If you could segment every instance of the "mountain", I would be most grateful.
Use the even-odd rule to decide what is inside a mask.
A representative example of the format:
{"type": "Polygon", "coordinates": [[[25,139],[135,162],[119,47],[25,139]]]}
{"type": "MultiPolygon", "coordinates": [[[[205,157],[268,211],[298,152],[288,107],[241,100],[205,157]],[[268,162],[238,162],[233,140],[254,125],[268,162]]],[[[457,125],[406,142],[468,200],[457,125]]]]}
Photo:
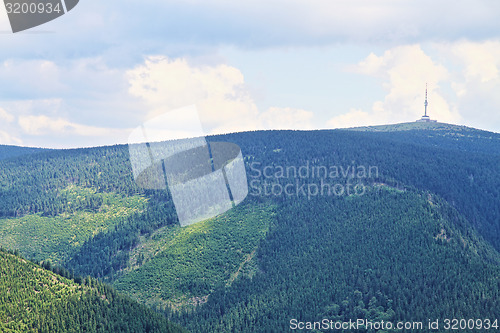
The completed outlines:
{"type": "Polygon", "coordinates": [[[24,147],[5,145],[0,145],[0,160],[14,157],[26,155],[43,151],[46,149],[40,148],[34,148],[24,147]]]}
{"type": "Polygon", "coordinates": [[[409,123],[376,127],[312,131],[262,131],[238,133],[208,137],[209,142],[233,142],[241,148],[247,172],[249,195],[241,204],[221,215],[187,227],[180,227],[169,190],[142,190],[133,180],[127,145],[80,149],[46,151],[0,162],[0,245],[14,249],[35,260],[50,260],[83,276],[89,275],[112,284],[119,292],[127,294],[194,332],[281,332],[290,330],[290,320],[313,321],[325,318],[340,321],[363,319],[375,321],[422,321],[451,318],[478,318],[494,320],[500,316],[500,134],[465,127],[438,123],[409,123]]]}
{"type": "Polygon", "coordinates": [[[172,317],[196,332],[288,332],[291,318],[303,322],[321,321],[325,318],[338,322],[361,319],[377,322],[415,321],[427,324],[427,319],[466,318],[498,318],[500,302],[499,284],[500,268],[500,255],[465,226],[465,221],[452,209],[439,199],[431,195],[382,186],[361,197],[337,200],[326,198],[290,201],[277,214],[277,219],[267,239],[263,241],[256,256],[260,268],[252,278],[245,277],[233,284],[231,288],[218,288],[197,312],[172,317]]]}
{"type": "Polygon", "coordinates": [[[445,149],[481,153],[492,155],[500,155],[500,134],[497,133],[474,129],[469,127],[435,122],[412,122],[392,125],[371,126],[354,128],[348,129],[355,131],[385,133],[393,139],[401,142],[426,146],[437,147],[445,149]]]}
{"type": "Polygon", "coordinates": [[[17,332],[117,332],[187,332],[176,325],[169,323],[160,315],[128,298],[119,295],[109,287],[89,278],[79,284],[45,269],[40,266],[0,249],[0,331],[12,333],[17,332]]]}

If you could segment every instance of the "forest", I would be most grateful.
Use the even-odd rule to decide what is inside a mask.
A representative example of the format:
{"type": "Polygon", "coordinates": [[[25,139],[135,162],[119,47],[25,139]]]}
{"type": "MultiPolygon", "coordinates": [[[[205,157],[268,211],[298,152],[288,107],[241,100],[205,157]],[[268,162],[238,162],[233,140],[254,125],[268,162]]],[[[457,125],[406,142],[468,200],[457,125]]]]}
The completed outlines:
{"type": "MultiPolygon", "coordinates": [[[[15,253],[0,249],[0,331],[5,333],[44,332],[50,333],[57,332],[100,332],[104,333],[113,332],[165,332],[178,333],[187,332],[177,325],[170,323],[161,315],[127,297],[120,295],[109,286],[89,277],[82,280],[79,276],[73,280],[53,272],[50,263],[46,263],[42,266],[26,260],[15,253]]],[[[55,267],[54,271],[60,270],[55,267]]]]}
{"type": "Polygon", "coordinates": [[[180,227],[169,190],[143,190],[134,181],[127,146],[121,145],[81,149],[26,151],[12,147],[0,150],[0,244],[37,263],[49,263],[69,278],[91,279],[95,284],[113,288],[193,332],[283,332],[288,330],[291,317],[306,321],[323,319],[424,320],[451,317],[500,319],[500,134],[445,124],[407,124],[349,130],[293,131],[260,131],[228,134],[209,137],[209,142],[231,142],[240,146],[245,162],[250,192],[244,202],[224,214],[188,227],[180,227]],[[264,186],[284,189],[291,184],[299,188],[359,186],[363,192],[344,192],[340,195],[255,191],[264,186]],[[304,176],[279,170],[297,170],[306,165],[317,170],[346,170],[350,167],[377,171],[363,173],[337,172],[336,176],[304,176]]]}

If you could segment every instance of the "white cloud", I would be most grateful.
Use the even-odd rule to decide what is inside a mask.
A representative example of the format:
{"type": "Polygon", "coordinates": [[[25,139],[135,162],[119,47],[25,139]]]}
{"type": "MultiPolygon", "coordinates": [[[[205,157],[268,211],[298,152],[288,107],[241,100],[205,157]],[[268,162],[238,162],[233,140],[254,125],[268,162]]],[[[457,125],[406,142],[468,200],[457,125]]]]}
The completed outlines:
{"type": "Polygon", "coordinates": [[[0,107],[0,144],[18,145],[22,144],[22,140],[17,137],[11,133],[9,133],[12,128],[12,124],[15,119],[15,117],[4,109],[5,108],[0,107]]]}
{"type": "Polygon", "coordinates": [[[457,96],[457,106],[464,118],[466,118],[469,125],[485,129],[500,131],[500,96],[497,91],[500,91],[500,77],[499,73],[500,63],[500,40],[491,40],[482,42],[461,41],[454,43],[448,43],[436,46],[442,56],[453,60],[453,63],[457,68],[452,78],[451,85],[457,96]]]}
{"type": "Polygon", "coordinates": [[[144,100],[149,111],[148,116],[152,117],[187,105],[195,104],[198,108],[200,120],[207,134],[221,133],[268,128],[310,128],[311,112],[289,108],[281,108],[273,107],[264,112],[259,111],[245,84],[243,75],[237,68],[222,64],[211,66],[193,66],[184,59],[170,59],[166,57],[155,56],[147,58],[143,64],[127,72],[130,84],[129,93],[144,100]]]}
{"type": "Polygon", "coordinates": [[[44,114],[55,115],[60,114],[63,107],[63,100],[59,98],[48,98],[46,99],[30,99],[9,101],[3,102],[3,103],[10,112],[11,114],[15,114],[17,117],[25,115],[36,114],[44,114]]]}
{"type": "MultiPolygon", "coordinates": [[[[34,137],[48,136],[59,139],[58,145],[82,145],[60,139],[63,135],[77,137],[88,146],[92,137],[96,144],[126,142],[126,129],[134,127],[151,117],[182,106],[196,104],[200,112],[200,118],[208,134],[259,129],[312,129],[315,113],[284,104],[265,101],[268,105],[279,104],[283,107],[258,108],[257,94],[252,94],[241,69],[222,63],[221,58],[200,57],[194,61],[188,56],[173,58],[165,56],[151,56],[134,66],[115,68],[103,56],[64,61],[13,59],[0,61],[0,76],[3,82],[0,91],[0,118],[3,141],[19,138],[32,145],[34,137]]],[[[499,131],[500,127],[500,73],[500,40],[491,40],[483,42],[464,41],[406,45],[388,48],[384,53],[371,53],[349,70],[359,75],[346,85],[345,96],[356,96],[356,83],[366,84],[375,78],[385,90],[385,94],[372,99],[369,107],[360,108],[355,101],[346,107],[350,111],[330,118],[328,127],[345,127],[413,121],[422,116],[425,82],[429,82],[429,112],[431,117],[444,122],[459,123],[499,131]]],[[[290,77],[297,82],[309,82],[291,65],[287,64],[287,71],[274,76],[290,77]]],[[[305,98],[314,98],[326,93],[303,84],[305,98]]],[[[318,59],[303,58],[304,67],[318,59]]],[[[327,66],[340,66],[335,59],[330,63],[321,63],[327,66]]],[[[291,94],[286,86],[277,94],[291,94]]],[[[333,86],[343,84],[332,77],[333,86]]],[[[254,80],[251,84],[255,84],[255,73],[251,73],[254,80]]]]}
{"type": "Polygon", "coordinates": [[[74,135],[92,137],[109,137],[118,132],[124,132],[122,131],[105,128],[83,125],[71,122],[62,118],[51,118],[44,115],[38,116],[20,116],[18,121],[21,128],[26,134],[37,136],[50,134],[51,135],[74,135]]]}
{"type": "Polygon", "coordinates": [[[366,112],[360,109],[356,109],[352,108],[348,113],[342,114],[338,116],[334,117],[327,121],[327,127],[332,128],[347,128],[359,126],[370,126],[374,125],[383,124],[380,118],[385,118],[386,120],[389,116],[380,114],[385,112],[383,110],[379,110],[379,114],[366,112]]]}
{"type": "Polygon", "coordinates": [[[300,109],[296,109],[287,107],[283,108],[276,107],[272,107],[260,114],[259,118],[262,123],[262,128],[267,129],[313,129],[312,121],[314,116],[313,112],[300,109]]]}
{"type": "Polygon", "coordinates": [[[4,131],[0,130],[0,144],[9,145],[22,145],[23,141],[20,139],[11,135],[8,133],[4,131]]]}
{"type": "Polygon", "coordinates": [[[469,84],[486,83],[490,81],[494,81],[499,79],[500,54],[500,40],[490,40],[481,42],[463,41],[452,43],[433,44],[445,58],[452,59],[454,65],[459,65],[460,71],[460,75],[456,75],[454,79],[455,83],[459,85],[469,84]]]}
{"type": "MultiPolygon", "coordinates": [[[[18,119],[11,127],[2,129],[12,135],[24,138],[27,145],[40,144],[40,138],[45,137],[47,146],[72,147],[79,145],[125,143],[128,135],[128,130],[157,115],[188,105],[196,104],[206,134],[212,134],[261,129],[311,129],[312,112],[298,109],[273,107],[263,111],[259,111],[246,85],[242,72],[237,68],[223,64],[207,65],[193,65],[184,58],[171,59],[163,56],[152,56],[145,59],[143,63],[128,70],[111,69],[99,58],[78,59],[57,65],[53,62],[41,60],[26,60],[4,61],[0,66],[0,75],[6,77],[10,84],[2,92],[10,98],[1,102],[6,110],[0,109],[0,120],[12,122],[18,119]],[[70,135],[72,140],[60,140],[70,135]]],[[[183,120],[179,118],[178,126],[182,127],[183,120]]]]}
{"type": "Polygon", "coordinates": [[[388,92],[383,101],[377,101],[373,103],[372,110],[368,111],[352,109],[347,113],[333,118],[327,123],[333,127],[337,127],[394,123],[416,120],[423,114],[424,91],[426,83],[428,83],[428,93],[429,105],[428,112],[432,118],[444,122],[456,123],[461,121],[461,117],[456,110],[445,98],[440,88],[440,84],[449,80],[449,71],[442,65],[437,63],[423,51],[420,45],[407,45],[386,50],[382,56],[371,54],[352,69],[358,73],[383,79],[383,86],[388,92]]]}
{"type": "Polygon", "coordinates": [[[12,122],[15,118],[14,116],[9,113],[4,109],[0,107],[0,120],[1,122],[5,122],[9,123],[12,122]]]}
{"type": "Polygon", "coordinates": [[[425,83],[429,83],[429,102],[428,113],[432,118],[442,122],[456,123],[493,131],[500,131],[500,94],[500,40],[491,40],[478,42],[464,41],[435,43],[428,45],[428,54],[418,45],[401,46],[389,49],[379,56],[371,54],[349,70],[380,80],[387,93],[384,98],[373,103],[371,110],[353,108],[349,112],[332,118],[327,124],[331,127],[347,127],[412,121],[420,117],[423,111],[423,90],[425,83]]]}
{"type": "Polygon", "coordinates": [[[200,119],[206,132],[233,131],[247,129],[254,129],[258,126],[256,119],[258,112],[254,103],[245,88],[243,75],[238,69],[225,65],[191,67],[185,59],[169,59],[165,57],[156,56],[147,58],[145,63],[127,72],[130,84],[129,93],[144,100],[149,111],[147,116],[152,117],[168,111],[188,105],[196,104],[199,112],[200,119]]]}

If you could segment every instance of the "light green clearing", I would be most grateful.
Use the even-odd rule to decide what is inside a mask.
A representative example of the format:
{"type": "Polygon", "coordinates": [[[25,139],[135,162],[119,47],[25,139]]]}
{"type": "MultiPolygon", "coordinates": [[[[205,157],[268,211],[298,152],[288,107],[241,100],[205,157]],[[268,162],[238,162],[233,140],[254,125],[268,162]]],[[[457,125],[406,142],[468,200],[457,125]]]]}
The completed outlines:
{"type": "Polygon", "coordinates": [[[128,269],[113,284],[118,290],[126,293],[144,303],[161,307],[170,306],[174,308],[197,305],[205,302],[209,294],[217,287],[229,285],[239,276],[253,277],[257,268],[255,254],[260,241],[265,237],[271,224],[275,217],[274,207],[266,205],[240,205],[220,216],[187,227],[169,226],[160,229],[147,238],[142,238],[140,244],[132,251],[128,269]]]}
{"type": "Polygon", "coordinates": [[[49,258],[55,263],[61,262],[67,258],[90,237],[106,230],[118,223],[121,218],[129,216],[135,212],[140,212],[144,210],[148,200],[141,196],[123,197],[114,193],[97,193],[95,189],[71,186],[60,192],[67,197],[69,202],[84,202],[92,197],[102,199],[102,204],[98,210],[94,211],[80,209],[70,213],[64,213],[54,217],[45,217],[40,214],[33,214],[18,218],[0,219],[0,245],[12,249],[19,249],[23,255],[37,260],[41,260],[49,258]]]}

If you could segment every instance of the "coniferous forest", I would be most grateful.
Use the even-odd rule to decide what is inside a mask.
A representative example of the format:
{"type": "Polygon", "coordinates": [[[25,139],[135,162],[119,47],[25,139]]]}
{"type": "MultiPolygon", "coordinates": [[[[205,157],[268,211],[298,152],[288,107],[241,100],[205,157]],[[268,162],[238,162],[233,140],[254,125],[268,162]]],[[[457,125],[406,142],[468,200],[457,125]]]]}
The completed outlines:
{"type": "Polygon", "coordinates": [[[180,327],[167,321],[164,317],[127,297],[118,294],[109,286],[89,277],[82,280],[80,276],[71,278],[66,271],[61,276],[57,266],[52,273],[50,262],[42,263],[42,266],[28,261],[17,255],[0,249],[0,319],[0,328],[2,332],[170,332],[185,332],[180,327]]]}
{"type": "MultiPolygon", "coordinates": [[[[500,321],[500,134],[437,123],[360,128],[353,130],[290,131],[256,131],[208,137],[209,142],[233,142],[242,149],[250,192],[242,203],[221,215],[186,227],[180,227],[169,190],[144,190],[134,182],[127,145],[65,150],[39,150],[0,146],[0,228],[1,262],[0,289],[0,329],[7,332],[173,332],[185,329],[194,332],[290,332],[290,321],[313,322],[322,320],[417,321],[425,323],[422,332],[437,332],[426,327],[429,320],[466,319],[500,321]]],[[[462,331],[486,331],[475,326],[462,331]]],[[[359,332],[377,332],[364,326],[359,332]]],[[[317,327],[316,332],[329,331],[317,327]]]]}

